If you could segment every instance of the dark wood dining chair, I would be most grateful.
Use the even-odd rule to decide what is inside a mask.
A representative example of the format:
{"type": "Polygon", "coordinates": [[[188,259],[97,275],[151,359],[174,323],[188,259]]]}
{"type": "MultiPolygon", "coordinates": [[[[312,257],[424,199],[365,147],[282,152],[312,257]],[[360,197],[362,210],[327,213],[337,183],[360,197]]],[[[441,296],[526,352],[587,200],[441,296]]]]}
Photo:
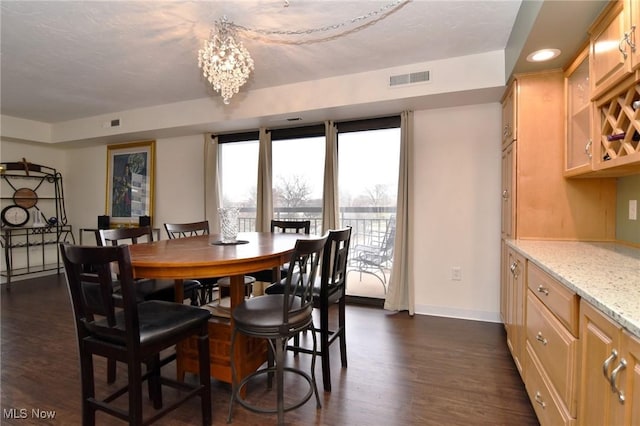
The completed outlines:
{"type": "MultiPolygon", "coordinates": [[[[164,223],[164,227],[169,238],[170,239],[183,238],[210,234],[209,222],[206,220],[202,221],[185,223],[164,223]]],[[[214,291],[219,288],[218,283],[219,277],[207,277],[205,278],[199,278],[198,280],[201,286],[199,292],[199,298],[197,302],[198,305],[204,305],[213,301],[214,299],[214,291]]]]}
{"type": "Polygon", "coordinates": [[[298,221],[292,220],[271,220],[270,224],[270,228],[271,232],[288,232],[310,234],[311,221],[309,220],[298,221]]]}
{"type": "Polygon", "coordinates": [[[210,235],[209,222],[205,220],[205,221],[194,222],[186,223],[164,223],[164,227],[169,238],[169,239],[173,239],[193,236],[204,235],[210,235]]]}
{"type": "MultiPolygon", "coordinates": [[[[103,229],[99,230],[99,238],[98,245],[103,246],[111,245],[115,246],[123,244],[136,244],[140,242],[153,242],[153,231],[151,227],[147,226],[141,227],[103,229]]],[[[155,300],[176,301],[175,286],[174,280],[164,279],[143,279],[136,279],[137,286],[136,286],[138,301],[155,300]]],[[[185,298],[189,298],[191,305],[197,305],[198,295],[198,291],[201,285],[198,280],[184,280],[183,283],[184,294],[185,298]]],[[[117,288],[114,297],[119,298],[119,292],[117,288]]]]}
{"type": "MultiPolygon", "coordinates": [[[[100,229],[98,235],[98,246],[106,246],[110,245],[115,246],[125,244],[136,244],[140,242],[153,242],[153,231],[150,226],[143,227],[100,229]]],[[[148,279],[143,278],[135,280],[136,284],[136,299],[139,302],[150,300],[162,300],[170,302],[176,301],[175,284],[174,280],[162,279],[148,279]]],[[[190,299],[191,305],[197,305],[198,291],[202,285],[196,280],[183,280],[183,286],[184,290],[183,294],[190,299]]],[[[109,359],[107,365],[107,383],[113,383],[116,378],[116,361],[113,359],[109,359]]],[[[122,294],[119,286],[115,284],[113,295],[116,305],[122,306],[122,294]]]]}
{"type": "MultiPolygon", "coordinates": [[[[351,227],[338,230],[329,230],[327,241],[324,249],[321,266],[321,275],[316,278],[313,290],[314,307],[320,311],[320,328],[314,328],[314,332],[319,333],[320,337],[320,349],[318,353],[321,357],[324,391],[331,391],[330,354],[330,345],[339,339],[341,363],[343,368],[347,368],[346,337],[346,287],[347,265],[351,235],[351,227]],[[337,305],[337,312],[338,316],[337,327],[332,330],[329,326],[330,307],[337,305]]],[[[293,352],[313,353],[311,349],[300,345],[300,335],[295,335],[293,344],[286,347],[293,352]]],[[[281,281],[265,288],[265,294],[283,294],[286,280],[281,281]]]]}
{"type": "Polygon", "coordinates": [[[292,273],[286,279],[286,283],[283,294],[264,295],[246,299],[231,312],[232,319],[231,354],[235,354],[235,344],[239,334],[268,340],[269,360],[267,366],[259,369],[243,378],[238,378],[235,363],[235,357],[231,356],[232,395],[229,408],[228,422],[231,423],[234,401],[251,411],[262,413],[277,413],[278,425],[284,425],[284,413],[299,407],[306,403],[315,393],[317,408],[322,408],[315,379],[316,343],[316,334],[312,332],[313,344],[310,374],[297,367],[284,366],[287,341],[292,337],[305,330],[313,330],[313,287],[327,236],[316,239],[298,240],[290,259],[291,267],[303,273],[292,273]],[[274,373],[276,381],[276,407],[255,406],[242,397],[242,390],[249,381],[259,375],[267,375],[269,386],[274,373]],[[285,406],[284,397],[284,372],[295,374],[303,378],[309,385],[309,391],[301,397],[285,406]]]}
{"type": "Polygon", "coordinates": [[[127,245],[102,247],[75,246],[63,242],[59,247],[64,266],[74,317],[79,351],[82,404],[82,425],[95,425],[97,411],[102,411],[132,425],[148,424],[165,415],[190,398],[199,397],[201,402],[202,425],[210,425],[212,420],[208,328],[209,311],[179,303],[154,300],[140,302],[138,299],[129,250],[127,245]],[[199,356],[199,373],[200,379],[198,384],[186,384],[161,375],[161,368],[174,358],[161,358],[161,351],[191,337],[196,337],[199,356]],[[100,356],[126,363],[128,376],[126,385],[114,391],[103,399],[95,395],[93,356],[100,356]],[[145,419],[143,415],[143,381],[148,381],[149,396],[155,409],[154,413],[145,419]],[[163,385],[182,390],[169,404],[163,407],[162,389],[163,385]],[[111,403],[126,393],[128,397],[128,409],[124,409],[111,403]],[[115,305],[112,294],[116,285],[120,290],[122,297],[122,308],[115,305]],[[86,288],[95,288],[99,297],[90,299],[86,297],[86,288]],[[114,262],[119,270],[117,283],[111,270],[114,262]],[[141,368],[144,363],[147,368],[146,372],[141,368]]]}
{"type": "MultiPolygon", "coordinates": [[[[270,229],[272,233],[276,232],[305,234],[310,235],[311,221],[309,220],[298,221],[294,220],[271,220],[270,225],[270,229]]],[[[255,280],[274,284],[278,279],[276,275],[277,269],[275,270],[264,270],[251,274],[257,279],[255,280]]],[[[289,265],[285,264],[280,267],[280,279],[286,278],[289,270],[289,265]]]]}

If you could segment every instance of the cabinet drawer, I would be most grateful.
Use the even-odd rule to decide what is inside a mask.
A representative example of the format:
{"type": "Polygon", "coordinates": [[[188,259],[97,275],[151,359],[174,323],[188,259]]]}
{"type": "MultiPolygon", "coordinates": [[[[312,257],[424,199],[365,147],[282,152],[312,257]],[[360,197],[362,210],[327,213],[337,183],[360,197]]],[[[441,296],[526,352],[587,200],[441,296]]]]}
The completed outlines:
{"type": "Polygon", "coordinates": [[[559,400],[557,394],[548,383],[542,368],[529,342],[527,342],[525,360],[526,365],[525,374],[525,383],[527,392],[535,411],[541,426],[557,426],[559,425],[572,426],[576,424],[576,419],[569,414],[559,400]]]}
{"type": "Polygon", "coordinates": [[[573,335],[577,337],[579,324],[578,318],[579,310],[579,299],[577,295],[549,275],[533,263],[529,262],[529,266],[527,272],[527,280],[529,288],[542,302],[565,326],[573,335]]]}
{"type": "Polygon", "coordinates": [[[576,364],[578,345],[578,341],[550,312],[532,292],[528,290],[527,299],[527,308],[526,331],[529,344],[537,356],[545,372],[550,383],[554,387],[570,414],[575,418],[577,409],[576,394],[576,364]]]}

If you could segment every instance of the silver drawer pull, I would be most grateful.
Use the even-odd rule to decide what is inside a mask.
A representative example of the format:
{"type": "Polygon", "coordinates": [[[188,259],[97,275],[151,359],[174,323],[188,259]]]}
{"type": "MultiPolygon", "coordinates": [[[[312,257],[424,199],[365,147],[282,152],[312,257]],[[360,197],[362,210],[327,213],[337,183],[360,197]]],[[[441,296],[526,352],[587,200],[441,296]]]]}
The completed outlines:
{"type": "Polygon", "coordinates": [[[542,332],[539,331],[536,336],[536,340],[537,340],[543,344],[543,345],[547,345],[548,342],[546,338],[543,337],[542,332]]]}
{"type": "Polygon", "coordinates": [[[549,291],[548,288],[544,287],[541,285],[539,285],[537,289],[538,292],[540,293],[544,293],[545,295],[549,295],[549,291]]]}
{"type": "Polygon", "coordinates": [[[535,402],[542,406],[543,409],[546,408],[546,403],[543,401],[541,393],[538,391],[536,391],[535,398],[535,402]]]}
{"type": "Polygon", "coordinates": [[[616,384],[617,377],[620,371],[626,369],[627,362],[623,357],[620,362],[612,372],[610,378],[611,390],[618,395],[618,399],[621,404],[624,404],[625,400],[625,396],[623,391],[618,388],[616,384]]]}
{"type": "Polygon", "coordinates": [[[603,371],[603,376],[604,374],[605,379],[610,380],[609,374],[608,372],[610,363],[617,358],[617,350],[613,349],[611,352],[610,356],[605,360],[602,367],[603,371]]]}

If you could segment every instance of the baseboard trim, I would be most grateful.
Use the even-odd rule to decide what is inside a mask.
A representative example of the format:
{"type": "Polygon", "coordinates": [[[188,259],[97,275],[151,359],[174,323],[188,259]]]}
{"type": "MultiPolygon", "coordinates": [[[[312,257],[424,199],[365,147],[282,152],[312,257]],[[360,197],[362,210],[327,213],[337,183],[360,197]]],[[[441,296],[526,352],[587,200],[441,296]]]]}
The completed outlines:
{"type": "Polygon", "coordinates": [[[347,304],[354,305],[363,305],[372,307],[383,308],[384,306],[384,299],[367,297],[346,295],[345,299],[347,304]]]}
{"type": "Polygon", "coordinates": [[[444,317],[458,319],[472,320],[479,321],[497,323],[502,323],[499,312],[492,312],[472,310],[457,309],[438,306],[422,305],[417,305],[415,308],[415,314],[426,315],[444,317]]]}

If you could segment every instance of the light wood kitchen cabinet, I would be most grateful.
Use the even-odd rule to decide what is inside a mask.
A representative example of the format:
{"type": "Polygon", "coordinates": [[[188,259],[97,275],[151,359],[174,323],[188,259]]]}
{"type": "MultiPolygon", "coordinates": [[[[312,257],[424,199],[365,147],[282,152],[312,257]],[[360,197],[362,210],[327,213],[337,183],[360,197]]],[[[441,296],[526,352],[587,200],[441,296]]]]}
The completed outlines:
{"type": "Polygon", "coordinates": [[[502,147],[504,148],[517,139],[517,80],[512,81],[504,95],[502,101],[502,147]]]}
{"type": "Polygon", "coordinates": [[[636,33],[640,31],[638,18],[639,12],[639,4],[637,0],[618,0],[611,3],[603,12],[589,30],[590,36],[590,57],[591,79],[591,90],[593,98],[598,98],[612,87],[632,74],[640,64],[638,50],[635,45],[637,38],[636,33]]]}
{"type": "Polygon", "coordinates": [[[589,50],[585,47],[564,73],[566,116],[565,129],[566,133],[564,174],[568,177],[580,175],[592,172],[592,153],[593,149],[592,128],[593,105],[591,101],[589,75],[589,50]]]}
{"type": "Polygon", "coordinates": [[[640,107],[640,83],[635,77],[631,77],[616,86],[600,98],[595,101],[594,152],[593,168],[601,175],[612,176],[622,176],[640,173],[640,118],[637,111],[640,107]]]}
{"type": "Polygon", "coordinates": [[[621,386],[625,393],[625,414],[624,416],[626,425],[636,425],[640,424],[640,340],[627,332],[623,331],[623,339],[622,344],[627,363],[626,369],[627,373],[621,377],[621,386]]]}
{"type": "Polygon", "coordinates": [[[591,27],[589,48],[581,50],[565,71],[565,108],[566,128],[564,175],[568,177],[589,177],[602,178],[617,177],[640,173],[640,120],[635,112],[640,106],[640,48],[636,48],[636,28],[640,21],[640,0],[618,0],[610,3],[591,27]]]}
{"type": "Polygon", "coordinates": [[[507,92],[515,95],[517,131],[517,140],[508,145],[503,152],[502,194],[510,197],[503,202],[502,225],[503,238],[530,239],[534,238],[576,240],[615,240],[616,182],[612,179],[565,179],[564,172],[565,121],[564,116],[564,74],[559,70],[542,72],[516,75],[507,92]]]}
{"type": "Polygon", "coordinates": [[[525,283],[527,263],[525,258],[514,250],[506,247],[506,263],[503,265],[506,269],[503,273],[506,279],[501,283],[504,287],[504,293],[506,301],[505,312],[506,317],[504,321],[507,337],[507,344],[520,374],[524,376],[523,367],[523,363],[525,332],[525,283]]]}
{"type": "Polygon", "coordinates": [[[516,183],[516,174],[517,142],[515,141],[502,150],[502,211],[501,234],[502,238],[515,238],[514,232],[516,219],[515,214],[515,203],[517,190],[516,183]]]}
{"type": "Polygon", "coordinates": [[[640,354],[640,342],[634,337],[623,331],[620,326],[586,301],[582,300],[580,308],[581,323],[580,328],[581,354],[581,380],[579,394],[579,424],[584,426],[597,425],[627,425],[638,424],[640,405],[637,386],[640,382],[638,367],[638,358],[640,354]]]}
{"type": "Polygon", "coordinates": [[[574,424],[577,413],[577,387],[578,321],[579,298],[575,293],[569,290],[534,264],[529,263],[527,270],[526,341],[526,372],[525,381],[527,390],[539,419],[542,425],[574,424]]]}
{"type": "Polygon", "coordinates": [[[502,322],[505,326],[506,331],[507,315],[507,311],[509,303],[508,294],[508,289],[507,284],[509,271],[508,264],[508,255],[507,246],[504,238],[501,242],[501,257],[500,280],[500,317],[502,322]]]}

